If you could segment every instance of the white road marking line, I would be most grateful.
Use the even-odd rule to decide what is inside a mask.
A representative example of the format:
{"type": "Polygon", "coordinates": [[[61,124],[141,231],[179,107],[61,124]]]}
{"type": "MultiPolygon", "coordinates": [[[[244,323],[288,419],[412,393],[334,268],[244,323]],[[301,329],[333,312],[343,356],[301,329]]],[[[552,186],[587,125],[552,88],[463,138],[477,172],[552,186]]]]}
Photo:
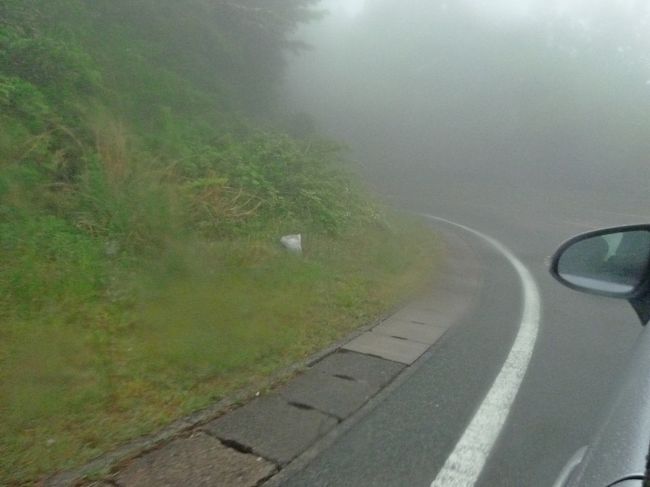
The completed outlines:
{"type": "Polygon", "coordinates": [[[498,241],[474,229],[431,215],[422,215],[430,219],[440,221],[453,225],[476,235],[487,242],[505,256],[515,269],[522,283],[524,300],[521,324],[513,345],[498,375],[483,401],[450,455],[432,483],[430,487],[471,487],[475,484],[504,425],[529,364],[538,334],[541,310],[541,300],[537,285],[529,270],[525,266],[511,251],[498,241]]]}

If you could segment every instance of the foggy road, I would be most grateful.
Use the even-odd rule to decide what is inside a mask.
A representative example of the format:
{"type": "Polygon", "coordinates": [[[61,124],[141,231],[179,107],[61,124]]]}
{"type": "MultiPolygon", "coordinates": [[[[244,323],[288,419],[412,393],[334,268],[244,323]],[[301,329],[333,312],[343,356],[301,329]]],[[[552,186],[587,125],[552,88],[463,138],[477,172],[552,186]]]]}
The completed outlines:
{"type": "Polygon", "coordinates": [[[650,394],[643,360],[629,362],[633,349],[650,354],[635,312],[625,301],[577,293],[556,282],[549,273],[550,256],[568,237],[601,227],[642,224],[622,232],[598,232],[594,241],[571,248],[553,272],[572,289],[587,283],[603,295],[627,289],[640,315],[650,314],[650,267],[642,268],[650,221],[647,199],[650,176],[650,0],[56,0],[0,0],[0,337],[0,485],[74,485],[93,480],[113,485],[257,485],[297,487],[544,487],[552,485],[567,462],[596,436],[608,411],[612,434],[602,438],[606,451],[589,450],[585,462],[618,479],[618,469],[641,477],[650,428],[643,425],[650,394]],[[405,293],[437,274],[439,278],[417,301],[391,314],[405,293]],[[618,389],[625,366],[637,372],[618,389]],[[626,392],[611,408],[614,392],[626,392]]]}
{"type": "MultiPolygon", "coordinates": [[[[625,302],[588,296],[569,291],[555,282],[548,273],[548,257],[563,240],[577,233],[601,227],[643,222],[642,185],[631,187],[626,193],[613,192],[605,196],[597,190],[581,192],[559,191],[552,185],[538,187],[531,181],[529,186],[513,188],[482,184],[482,189],[458,193],[474,195],[474,201],[464,207],[448,194],[445,199],[452,215],[498,237],[507,244],[530,269],[539,285],[542,297],[542,319],[540,332],[532,362],[506,426],[477,485],[548,485],[569,457],[596,432],[616,383],[617,377],[641,329],[632,308],[625,302]]],[[[445,207],[445,202],[438,200],[433,204],[440,208],[445,207]]]]}
{"type": "MultiPolygon", "coordinates": [[[[490,206],[481,203],[481,194],[476,188],[470,193],[458,191],[463,201],[454,202],[454,197],[440,190],[428,195],[431,207],[416,202],[415,192],[409,203],[425,211],[435,208],[446,218],[464,223],[492,235],[507,243],[533,274],[542,295],[542,317],[539,335],[531,362],[505,426],[490,454],[477,484],[487,486],[550,485],[573,453],[588,442],[595,432],[618,373],[640,330],[636,317],[626,303],[583,295],[564,289],[547,274],[547,258],[561,241],[574,233],[598,226],[634,222],[637,216],[624,217],[624,207],[613,205],[603,210],[569,209],[567,199],[549,198],[547,204],[540,203],[552,191],[525,191],[520,194],[529,204],[512,205],[513,196],[507,187],[483,187],[484,193],[490,191],[490,206]]],[[[461,232],[461,236],[471,244],[479,258],[483,272],[483,286],[476,310],[455,326],[433,350],[427,362],[384,401],[286,485],[335,485],[428,486],[436,477],[497,375],[515,338],[520,320],[522,292],[516,274],[507,260],[481,241],[461,232]]],[[[441,186],[461,188],[460,182],[441,186]]]]}
{"type": "MultiPolygon", "coordinates": [[[[650,112],[648,7],[636,2],[521,1],[459,2],[408,0],[396,8],[385,0],[344,2],[328,0],[331,16],[301,35],[315,47],[312,52],[293,61],[287,83],[288,99],[334,137],[345,141],[367,180],[389,204],[412,212],[431,214],[474,229],[501,242],[530,272],[540,292],[541,318],[533,355],[505,424],[475,485],[485,486],[550,486],[568,459],[593,436],[640,328],[634,312],[625,302],[579,294],[562,287],[548,273],[548,258],[567,237],[601,227],[648,222],[647,183],[650,179],[650,112]]],[[[475,235],[457,229],[456,234],[470,244],[481,262],[483,282],[479,306],[443,338],[422,367],[287,485],[428,486],[436,478],[499,373],[514,342],[521,319],[522,287],[510,262],[475,235]]],[[[435,229],[449,231],[443,224],[433,223],[435,229]]]]}

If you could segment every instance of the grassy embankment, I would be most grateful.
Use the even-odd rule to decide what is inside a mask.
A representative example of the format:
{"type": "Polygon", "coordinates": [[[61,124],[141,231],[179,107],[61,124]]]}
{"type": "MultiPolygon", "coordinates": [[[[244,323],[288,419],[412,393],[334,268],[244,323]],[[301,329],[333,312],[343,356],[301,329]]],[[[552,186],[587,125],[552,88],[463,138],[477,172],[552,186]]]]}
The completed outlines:
{"type": "Polygon", "coordinates": [[[20,303],[3,303],[3,364],[0,390],[4,418],[0,430],[0,469],[3,481],[26,481],[44,473],[77,465],[137,435],[148,433],[176,418],[214,402],[241,387],[258,383],[275,370],[301,359],[376,316],[427,280],[435,266],[436,241],[428,232],[410,223],[393,229],[364,226],[335,237],[306,235],[306,254],[302,259],[286,254],[272,240],[249,240],[208,243],[179,241],[161,257],[141,264],[117,257],[108,259],[92,243],[65,233],[48,234],[41,228],[33,229],[31,248],[2,260],[24,287],[31,286],[29,302],[38,301],[39,312],[24,313],[20,303]],[[106,282],[98,289],[93,282],[106,282]]]}
{"type": "Polygon", "coordinates": [[[272,80],[279,77],[284,35],[300,20],[308,17],[301,0],[268,8],[282,9],[282,15],[269,16],[221,2],[100,0],[90,3],[77,0],[9,0],[0,4],[0,424],[0,484],[27,484],[50,472],[75,466],[111,448],[224,397],[243,386],[259,384],[273,372],[304,357],[378,315],[426,281],[435,267],[437,247],[434,236],[418,223],[385,215],[364,191],[334,143],[320,140],[302,117],[288,122],[272,114],[272,80]],[[280,235],[303,232],[305,256],[288,255],[278,244],[280,235]],[[251,105],[266,105],[264,116],[246,112],[251,105]],[[182,14],[184,25],[167,25],[182,14]]]}

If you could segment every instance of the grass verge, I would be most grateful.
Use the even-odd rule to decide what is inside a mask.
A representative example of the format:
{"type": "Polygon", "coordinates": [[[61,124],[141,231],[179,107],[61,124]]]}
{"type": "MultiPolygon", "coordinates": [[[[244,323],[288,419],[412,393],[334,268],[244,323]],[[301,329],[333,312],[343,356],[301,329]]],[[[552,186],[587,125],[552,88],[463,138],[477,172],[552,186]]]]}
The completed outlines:
{"type": "MultiPolygon", "coordinates": [[[[179,417],[263,380],[276,370],[304,358],[361,325],[377,317],[432,278],[439,258],[439,245],[433,233],[418,222],[402,218],[390,218],[388,225],[370,224],[347,231],[336,237],[304,235],[305,256],[288,255],[275,242],[255,239],[169,244],[163,256],[149,262],[134,262],[116,255],[110,261],[87,241],[65,238],[65,229],[57,229],[62,241],[38,243],[39,229],[48,223],[40,222],[28,237],[16,235],[15,240],[35,242],[32,251],[21,246],[15,269],[0,270],[0,280],[31,295],[38,295],[33,286],[56,291],[56,298],[35,304],[36,313],[2,301],[0,392],[0,484],[27,484],[54,470],[72,468],[138,435],[146,434],[179,417]],[[47,283],[26,279],[25,271],[47,277],[47,283]],[[56,260],[45,250],[57,245],[56,260]]],[[[15,249],[5,233],[5,249],[15,249]]]]}

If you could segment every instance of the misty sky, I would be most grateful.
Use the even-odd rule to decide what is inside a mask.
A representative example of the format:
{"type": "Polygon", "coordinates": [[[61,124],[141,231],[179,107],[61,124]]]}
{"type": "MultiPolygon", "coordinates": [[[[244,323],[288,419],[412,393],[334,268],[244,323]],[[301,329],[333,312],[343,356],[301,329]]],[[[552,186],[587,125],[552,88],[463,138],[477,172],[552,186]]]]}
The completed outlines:
{"type": "MultiPolygon", "coordinates": [[[[428,2],[436,9],[446,11],[453,7],[462,10],[466,13],[489,24],[505,27],[510,26],[521,26],[552,22],[565,22],[588,35],[595,35],[613,30],[626,33],[618,47],[628,48],[642,40],[650,45],[650,2],[643,0],[451,0],[439,2],[428,2]]],[[[353,21],[359,18],[376,3],[381,0],[323,0],[321,5],[331,13],[331,17],[340,21],[353,21]]],[[[407,8],[403,2],[394,2],[395,9],[407,8]]]]}
{"type": "Polygon", "coordinates": [[[310,113],[321,131],[350,145],[354,157],[378,180],[421,179],[449,172],[524,182],[544,177],[567,187],[601,184],[605,188],[650,176],[650,28],[648,20],[649,2],[624,0],[323,0],[322,6],[331,12],[325,19],[301,30],[299,36],[314,48],[290,60],[287,94],[296,111],[310,113]]]}
{"type": "MultiPolygon", "coordinates": [[[[441,3],[441,8],[446,9],[453,3],[461,5],[467,11],[486,19],[505,22],[524,22],[542,19],[546,17],[565,17],[572,18],[578,21],[592,22],[601,17],[607,17],[613,15],[627,17],[638,20],[648,14],[648,2],[637,0],[458,0],[441,3]]],[[[323,0],[322,5],[333,13],[339,13],[350,18],[360,15],[363,11],[374,0],[323,0]]]]}

